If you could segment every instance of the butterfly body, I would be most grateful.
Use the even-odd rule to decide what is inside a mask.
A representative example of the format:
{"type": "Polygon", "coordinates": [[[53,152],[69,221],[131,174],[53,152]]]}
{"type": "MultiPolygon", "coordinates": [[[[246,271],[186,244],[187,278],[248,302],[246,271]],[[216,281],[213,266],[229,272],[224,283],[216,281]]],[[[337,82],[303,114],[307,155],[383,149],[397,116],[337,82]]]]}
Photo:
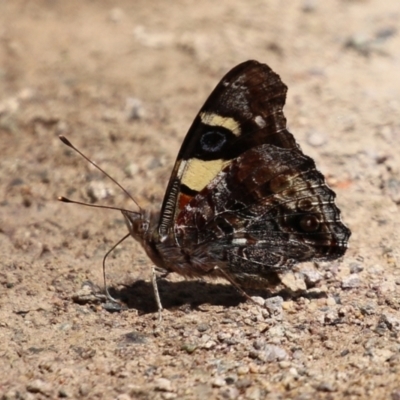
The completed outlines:
{"type": "Polygon", "coordinates": [[[189,277],[223,277],[243,287],[266,287],[274,282],[274,274],[288,269],[298,262],[314,260],[332,260],[344,255],[351,232],[341,221],[340,212],[334,202],[335,194],[326,184],[323,175],[316,169],[314,161],[303,153],[291,133],[287,131],[283,109],[287,89],[278,76],[267,66],[254,61],[248,61],[233,68],[215,88],[195,119],[183,143],[171,175],[160,213],[145,211],[138,214],[123,211],[131,235],[140,242],[153,263],[161,269],[189,277]]]}

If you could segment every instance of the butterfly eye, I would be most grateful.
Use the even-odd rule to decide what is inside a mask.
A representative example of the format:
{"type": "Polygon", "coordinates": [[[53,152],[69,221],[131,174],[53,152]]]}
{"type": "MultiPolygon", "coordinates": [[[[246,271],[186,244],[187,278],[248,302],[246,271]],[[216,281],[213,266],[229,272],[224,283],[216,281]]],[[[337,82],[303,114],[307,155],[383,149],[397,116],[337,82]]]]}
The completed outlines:
{"type": "Polygon", "coordinates": [[[220,132],[216,131],[209,131],[202,135],[201,139],[200,140],[200,144],[203,151],[208,152],[212,152],[212,153],[220,151],[226,142],[227,140],[226,135],[220,132]]]}
{"type": "Polygon", "coordinates": [[[149,227],[149,223],[147,222],[142,222],[139,227],[139,231],[141,232],[145,232],[147,231],[149,227]]]}

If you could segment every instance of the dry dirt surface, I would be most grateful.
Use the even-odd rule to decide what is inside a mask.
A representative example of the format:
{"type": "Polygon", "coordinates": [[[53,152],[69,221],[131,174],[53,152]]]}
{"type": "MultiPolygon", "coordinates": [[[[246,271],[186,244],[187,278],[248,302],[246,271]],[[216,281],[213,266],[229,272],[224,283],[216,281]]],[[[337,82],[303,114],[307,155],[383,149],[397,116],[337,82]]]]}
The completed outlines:
{"type": "Polygon", "coordinates": [[[400,399],[400,258],[399,254],[400,198],[400,9],[399,0],[307,0],[155,1],[0,0],[0,395],[2,399],[252,399],[400,399]],[[305,153],[313,157],[335,191],[343,219],[353,232],[346,256],[338,262],[302,264],[282,278],[284,291],[256,293],[258,305],[245,300],[227,282],[189,281],[173,275],[158,280],[164,309],[162,322],[158,324],[151,280],[151,263],[138,244],[129,238],[114,251],[107,261],[107,275],[111,293],[123,301],[125,308],[114,311],[101,301],[103,256],[127,231],[121,213],[57,202],[57,196],[64,195],[80,201],[135,209],[133,203],[109,180],[59,141],[59,134],[66,136],[132,193],[143,207],[159,207],[173,163],[185,134],[202,103],[225,72],[247,58],[265,62],[278,72],[289,88],[285,112],[291,129],[305,153]]]}

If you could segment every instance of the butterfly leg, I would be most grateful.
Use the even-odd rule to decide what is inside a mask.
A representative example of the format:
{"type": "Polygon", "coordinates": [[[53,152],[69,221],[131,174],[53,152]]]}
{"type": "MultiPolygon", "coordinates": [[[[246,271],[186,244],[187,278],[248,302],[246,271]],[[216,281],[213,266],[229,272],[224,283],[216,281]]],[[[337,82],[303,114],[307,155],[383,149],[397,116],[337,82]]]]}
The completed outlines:
{"type": "Polygon", "coordinates": [[[258,304],[238,285],[224,270],[217,266],[216,265],[213,269],[213,271],[216,271],[232,284],[237,291],[245,298],[250,301],[256,304],[258,304]]]}
{"type": "Polygon", "coordinates": [[[162,318],[162,312],[163,308],[161,302],[158,289],[157,280],[157,274],[156,269],[153,265],[152,270],[152,284],[154,292],[155,298],[157,304],[158,310],[158,321],[161,322],[162,318]]]}
{"type": "Polygon", "coordinates": [[[160,278],[164,279],[170,275],[172,273],[169,271],[165,271],[165,269],[157,267],[156,265],[154,268],[156,273],[160,278]]]}

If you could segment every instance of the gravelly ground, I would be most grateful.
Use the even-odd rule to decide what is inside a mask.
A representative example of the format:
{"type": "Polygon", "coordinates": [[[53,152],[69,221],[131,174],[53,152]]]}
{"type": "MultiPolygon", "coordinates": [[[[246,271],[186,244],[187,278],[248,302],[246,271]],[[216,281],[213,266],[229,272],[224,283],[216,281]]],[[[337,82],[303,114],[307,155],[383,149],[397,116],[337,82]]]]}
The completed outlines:
{"type": "Polygon", "coordinates": [[[14,1],[0,1],[0,327],[0,392],[4,399],[88,398],[129,400],[134,399],[400,399],[400,272],[399,268],[400,140],[400,9],[397,0],[344,0],[333,2],[301,1],[195,2],[131,1],[14,1]],[[151,263],[133,240],[125,241],[109,258],[107,274],[113,293],[124,299],[128,309],[118,313],[107,312],[91,293],[102,285],[101,257],[126,231],[121,214],[58,203],[55,199],[61,194],[81,200],[132,208],[132,204],[109,181],[61,144],[57,135],[64,134],[128,189],[142,205],[159,205],[182,138],[201,104],[224,73],[234,65],[251,57],[270,64],[290,87],[285,112],[290,126],[305,153],[313,157],[337,193],[344,220],[353,231],[350,250],[341,262],[301,265],[282,279],[294,296],[256,292],[258,305],[246,301],[226,282],[185,281],[172,275],[158,282],[165,311],[159,325],[150,281],[151,263]]]}

